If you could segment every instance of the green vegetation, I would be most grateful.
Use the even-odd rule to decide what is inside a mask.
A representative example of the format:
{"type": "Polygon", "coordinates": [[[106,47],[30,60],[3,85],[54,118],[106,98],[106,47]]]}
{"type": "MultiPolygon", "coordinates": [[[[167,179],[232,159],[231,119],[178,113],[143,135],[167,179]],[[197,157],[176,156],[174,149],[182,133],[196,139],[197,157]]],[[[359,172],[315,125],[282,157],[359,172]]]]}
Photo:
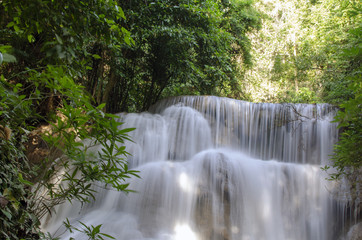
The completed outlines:
{"type": "Polygon", "coordinates": [[[319,1],[292,1],[269,0],[269,1],[256,1],[256,7],[262,14],[263,27],[260,31],[251,33],[254,61],[254,67],[246,71],[244,81],[250,100],[255,101],[282,102],[303,102],[307,103],[326,102],[338,105],[354,95],[347,87],[351,80],[349,76],[358,74],[361,58],[360,47],[361,9],[359,1],[341,1],[337,0],[319,1]]]}
{"type": "Polygon", "coordinates": [[[316,1],[303,1],[293,0],[289,1],[273,0],[264,1],[258,0],[255,5],[261,14],[263,23],[261,29],[250,34],[253,50],[254,64],[252,68],[245,70],[244,78],[240,80],[248,100],[259,102],[280,102],[313,103],[327,102],[338,106],[340,110],[335,120],[341,123],[341,137],[332,159],[337,172],[330,175],[333,179],[338,178],[356,170],[361,166],[362,151],[358,146],[362,146],[361,133],[361,87],[361,62],[362,58],[361,45],[362,22],[361,7],[360,1],[342,1],[338,0],[316,1]]]}
{"type": "MultiPolygon", "coordinates": [[[[96,44],[104,44],[110,49],[115,49],[124,44],[131,44],[130,34],[118,22],[124,18],[124,14],[114,1],[4,1],[0,1],[1,21],[1,42],[0,49],[2,56],[0,91],[0,119],[3,129],[11,129],[12,133],[10,138],[1,138],[0,191],[1,196],[0,223],[0,239],[39,239],[42,234],[39,228],[39,220],[55,206],[66,201],[78,200],[82,202],[91,201],[94,195],[92,184],[101,182],[106,186],[125,192],[129,191],[126,179],[138,173],[128,169],[125,159],[127,153],[122,143],[128,139],[127,132],[133,129],[118,129],[119,123],[115,116],[103,111],[104,104],[95,105],[92,98],[79,83],[86,79],[91,68],[88,63],[101,57],[91,51],[96,44]]],[[[108,236],[100,232],[100,226],[88,226],[82,230],[92,239],[101,239],[108,236]]]]}
{"type": "Polygon", "coordinates": [[[92,106],[90,99],[84,92],[82,87],[74,83],[61,67],[49,66],[40,73],[36,71],[27,71],[28,81],[38,87],[28,96],[22,94],[26,91],[19,82],[15,86],[1,78],[1,123],[12,129],[11,139],[0,138],[1,143],[0,147],[2,163],[0,167],[1,177],[0,187],[2,196],[10,202],[4,204],[1,209],[0,222],[1,226],[0,235],[3,239],[37,239],[39,220],[55,206],[66,201],[78,200],[83,203],[92,200],[94,193],[91,183],[102,182],[107,186],[122,191],[129,191],[126,179],[133,175],[137,176],[136,172],[127,168],[127,164],[124,159],[127,153],[121,144],[124,140],[128,140],[127,133],[130,129],[121,130],[117,128],[121,123],[117,122],[115,116],[102,112],[103,105],[96,107],[92,106]],[[38,102],[49,97],[46,90],[56,94],[59,99],[57,112],[49,113],[53,124],[37,138],[30,133],[35,127],[30,125],[34,118],[46,120],[37,111],[38,102]],[[43,154],[29,160],[26,147],[31,148],[34,141],[41,141],[43,145],[43,154]],[[100,152],[94,153],[93,147],[101,148],[100,152]],[[37,89],[41,84],[44,88],[42,92],[37,89]]]}
{"type": "MultiPolygon", "coordinates": [[[[99,181],[120,191],[128,191],[127,178],[138,173],[128,169],[125,160],[127,153],[122,143],[129,140],[126,133],[132,129],[121,130],[117,128],[120,124],[111,113],[123,111],[144,111],[161,98],[179,95],[218,95],[253,101],[318,103],[326,102],[339,106],[340,110],[336,118],[341,127],[341,138],[332,159],[337,172],[330,176],[335,179],[350,173],[361,167],[361,24],[361,6],[359,1],[329,0],[325,1],[239,0],[156,0],[150,1],[84,0],[1,0],[0,5],[0,134],[0,239],[40,239],[39,219],[54,206],[68,200],[77,199],[82,202],[92,200],[93,192],[91,183],[99,181]],[[41,151],[35,158],[30,156],[37,146],[41,151]],[[55,178],[62,169],[66,169],[63,178],[55,178]],[[4,134],[12,131],[10,140],[4,134]],[[102,149],[98,154],[96,148],[102,149]]],[[[110,237],[100,232],[101,226],[84,226],[83,232],[92,240],[110,237]]],[[[76,231],[75,227],[65,224],[70,231],[76,231]]]]}
{"type": "MultiPolygon", "coordinates": [[[[233,59],[242,56],[243,65],[250,65],[250,45],[246,33],[252,29],[259,27],[260,22],[257,14],[251,5],[251,1],[215,1],[207,0],[203,1],[173,0],[137,1],[120,1],[120,5],[125,12],[127,29],[132,33],[134,44],[130,46],[126,45],[117,52],[113,52],[115,60],[111,64],[103,62],[94,62],[93,69],[106,69],[106,64],[110,65],[110,75],[107,80],[108,84],[103,93],[99,88],[104,80],[100,78],[87,79],[88,92],[100,94],[97,98],[98,102],[102,100],[106,102],[107,110],[111,112],[128,111],[144,111],[161,98],[169,96],[186,94],[197,95],[201,94],[226,95],[239,90],[235,73],[240,66],[233,59]]],[[[110,55],[100,46],[98,54],[105,56],[110,55]]]]}
{"type": "MultiPolygon", "coordinates": [[[[33,0],[2,0],[0,4],[1,17],[0,44],[0,77],[1,148],[0,213],[0,239],[38,239],[43,235],[39,229],[39,220],[56,205],[76,199],[82,202],[91,201],[94,193],[91,183],[100,182],[119,191],[129,192],[127,178],[138,173],[128,169],[124,159],[127,153],[122,143],[128,139],[127,134],[131,129],[119,130],[116,116],[109,113],[128,110],[137,111],[146,109],[157,100],[168,95],[187,94],[229,94],[233,88],[237,90],[236,71],[239,65],[235,64],[234,58],[239,57],[245,66],[250,64],[250,45],[246,33],[260,24],[258,16],[250,1],[129,1],[125,2],[112,0],[71,1],[33,0]],[[10,139],[5,136],[10,128],[12,132],[10,139]]],[[[77,229],[65,222],[68,231],[81,231],[93,239],[111,238],[100,231],[101,226],[86,226],[82,229],[77,229]]]]}

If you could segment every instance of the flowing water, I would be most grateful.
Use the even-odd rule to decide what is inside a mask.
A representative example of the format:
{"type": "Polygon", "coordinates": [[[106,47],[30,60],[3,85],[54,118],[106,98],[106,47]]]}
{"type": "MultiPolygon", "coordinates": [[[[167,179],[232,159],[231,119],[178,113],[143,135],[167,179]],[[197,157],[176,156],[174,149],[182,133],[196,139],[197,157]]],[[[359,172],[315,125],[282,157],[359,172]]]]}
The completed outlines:
{"type": "MultiPolygon", "coordinates": [[[[340,226],[338,212],[339,204],[333,197],[331,187],[320,167],[328,162],[328,158],[337,139],[338,133],[335,123],[331,123],[335,112],[329,105],[281,104],[258,104],[217,97],[207,96],[203,97],[178,97],[163,100],[149,110],[153,113],[129,114],[120,114],[125,127],[133,127],[137,129],[130,134],[135,143],[126,143],[126,149],[133,155],[128,159],[130,167],[140,171],[141,178],[130,179],[130,188],[137,192],[127,194],[99,188],[95,202],[81,208],[77,203],[62,205],[45,229],[57,235],[61,232],[60,224],[67,216],[74,224],[78,221],[95,226],[102,223],[101,231],[111,235],[120,240],[283,240],[329,240],[338,239],[340,226]]],[[[72,236],[77,239],[88,239],[80,234],[63,235],[65,240],[72,236]]]]}

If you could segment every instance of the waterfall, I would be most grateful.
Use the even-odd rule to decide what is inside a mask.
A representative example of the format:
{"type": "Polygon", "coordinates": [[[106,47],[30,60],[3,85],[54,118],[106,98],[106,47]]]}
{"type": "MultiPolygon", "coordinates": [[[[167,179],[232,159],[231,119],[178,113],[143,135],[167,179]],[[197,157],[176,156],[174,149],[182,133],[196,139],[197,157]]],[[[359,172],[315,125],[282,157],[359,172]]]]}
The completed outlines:
{"type": "MultiPolygon", "coordinates": [[[[333,198],[332,187],[319,167],[327,163],[338,136],[336,124],[331,122],[335,113],[333,108],[326,104],[309,105],[305,104],[282,104],[252,103],[225,98],[206,96],[191,97],[186,96],[165,99],[150,108],[150,112],[137,114],[120,114],[123,127],[133,127],[137,129],[129,134],[134,142],[126,142],[126,149],[131,155],[128,160],[131,168],[139,170],[141,178],[131,178],[129,188],[137,192],[128,194],[97,188],[96,202],[82,207],[76,203],[62,205],[45,229],[57,236],[62,221],[67,217],[74,224],[80,221],[88,225],[102,225],[101,231],[111,235],[120,240],[297,240],[337,240],[340,233],[339,212],[339,203],[333,198]]],[[[77,239],[88,239],[80,234],[75,233],[61,237],[67,240],[71,236],[77,239]]]]}

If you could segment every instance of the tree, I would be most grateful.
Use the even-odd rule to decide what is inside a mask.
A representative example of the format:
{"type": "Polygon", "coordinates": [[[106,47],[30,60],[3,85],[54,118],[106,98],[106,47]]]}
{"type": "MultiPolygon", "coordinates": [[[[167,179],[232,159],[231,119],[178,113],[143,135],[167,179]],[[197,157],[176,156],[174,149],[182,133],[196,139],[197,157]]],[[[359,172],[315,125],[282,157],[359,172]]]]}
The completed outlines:
{"type": "Polygon", "coordinates": [[[361,144],[360,130],[361,122],[361,97],[361,9],[359,1],[340,1],[336,0],[320,1],[285,1],[273,0],[271,1],[257,1],[256,8],[262,13],[263,21],[263,28],[258,32],[252,32],[251,37],[255,62],[254,67],[247,71],[244,79],[240,80],[246,87],[251,100],[258,101],[289,102],[303,102],[307,103],[326,102],[336,105],[340,109],[335,120],[340,122],[341,136],[340,140],[336,147],[332,165],[337,169],[336,173],[331,175],[332,178],[338,178],[356,170],[361,166],[361,155],[360,148],[356,147],[361,144]]]}
{"type": "MultiPolygon", "coordinates": [[[[111,187],[120,191],[129,191],[126,179],[137,173],[128,169],[126,159],[127,154],[122,142],[128,140],[127,133],[130,129],[119,129],[121,123],[116,120],[116,116],[103,112],[104,104],[94,106],[95,99],[78,83],[87,83],[88,76],[94,70],[91,63],[101,58],[96,51],[98,46],[109,51],[117,49],[123,44],[132,44],[129,32],[123,28],[121,22],[124,17],[122,9],[113,1],[51,1],[43,0],[9,1],[5,0],[0,2],[2,32],[0,50],[3,63],[0,67],[0,120],[2,129],[12,129],[11,138],[0,138],[0,195],[0,239],[38,239],[40,235],[39,220],[56,205],[68,200],[92,201],[94,191],[91,186],[95,182],[102,182],[105,187],[111,187]],[[27,150],[32,143],[31,139],[43,143],[41,158],[36,161],[29,161],[27,150]],[[42,134],[33,135],[38,127],[43,124],[50,124],[42,134]],[[94,153],[90,151],[94,145],[101,149],[94,153]]],[[[84,231],[92,239],[96,239],[97,235],[103,235],[99,231],[100,225],[84,231]]],[[[110,83],[103,78],[105,87],[110,83]]]]}
{"type": "MultiPolygon", "coordinates": [[[[146,110],[149,106],[162,97],[180,94],[198,94],[237,95],[239,89],[235,76],[239,65],[250,65],[249,42],[246,32],[259,26],[259,18],[250,0],[214,1],[209,0],[197,1],[176,0],[160,1],[120,1],[118,6],[116,1],[64,1],[29,0],[25,1],[3,1],[2,6],[6,14],[2,18],[2,24],[8,27],[2,36],[2,41],[9,43],[13,47],[10,51],[18,59],[17,66],[19,71],[23,71],[25,66],[32,68],[44,67],[48,64],[67,64],[77,76],[76,82],[84,85],[96,104],[106,102],[106,111],[110,112],[146,110]]],[[[26,81],[17,79],[21,83],[26,81]]]]}
{"type": "MultiPolygon", "coordinates": [[[[43,68],[47,65],[66,65],[69,70],[69,74],[75,74],[76,82],[84,85],[98,104],[102,102],[102,94],[105,88],[112,88],[112,75],[109,69],[115,65],[116,60],[114,56],[120,51],[121,45],[132,44],[130,33],[123,27],[125,16],[123,11],[114,0],[108,1],[99,1],[95,0],[89,1],[56,1],[40,0],[10,1],[6,0],[1,2],[0,8],[3,13],[0,24],[4,26],[0,37],[3,47],[12,47],[6,50],[16,57],[18,63],[7,65],[2,72],[6,78],[15,71],[21,72],[28,68],[34,69],[43,68]],[[99,67],[100,62],[103,68],[99,67]]],[[[26,86],[26,80],[17,78],[16,81],[26,86]]]]}
{"type": "Polygon", "coordinates": [[[26,123],[36,113],[33,109],[33,100],[43,98],[43,92],[34,92],[31,96],[19,95],[24,91],[20,84],[13,86],[2,79],[1,92],[1,122],[12,129],[13,136],[8,140],[1,139],[1,171],[2,179],[7,179],[0,184],[2,195],[11,202],[2,208],[1,223],[1,236],[5,239],[15,239],[32,236],[33,240],[39,225],[39,220],[55,206],[66,201],[78,200],[82,202],[90,201],[93,197],[94,191],[91,187],[94,182],[105,182],[105,187],[109,186],[120,191],[128,191],[125,181],[130,175],[136,175],[135,171],[128,169],[125,159],[127,154],[122,143],[128,139],[126,133],[133,129],[125,129],[121,130],[117,127],[122,123],[116,121],[115,116],[102,112],[103,105],[93,107],[88,96],[83,92],[83,88],[75,84],[62,68],[50,66],[41,74],[35,71],[30,76],[35,83],[44,81],[49,89],[56,92],[62,100],[52,127],[42,135],[41,141],[46,141],[47,148],[43,149],[47,153],[37,162],[28,162],[25,146],[30,143],[27,140],[33,128],[26,123]],[[101,145],[101,151],[92,154],[89,150],[96,145],[101,145]]]}
{"type": "Polygon", "coordinates": [[[227,95],[231,90],[230,85],[237,86],[235,75],[237,67],[236,62],[236,57],[242,55],[245,63],[249,63],[249,47],[246,32],[258,27],[259,21],[257,13],[253,10],[251,1],[197,1],[170,0],[166,1],[128,1],[120,3],[126,14],[127,20],[127,27],[132,33],[135,43],[132,47],[124,46],[122,64],[119,68],[119,74],[123,79],[116,83],[112,96],[120,100],[120,106],[113,111],[127,111],[133,104],[135,110],[146,110],[152,104],[162,97],[184,94],[208,94],[227,95]]]}
{"type": "Polygon", "coordinates": [[[332,47],[335,52],[333,64],[338,64],[339,69],[338,73],[330,74],[326,74],[328,78],[326,81],[325,98],[331,102],[339,105],[340,110],[336,116],[335,121],[339,122],[339,126],[342,132],[338,143],[335,147],[334,155],[332,156],[333,166],[337,171],[330,174],[332,179],[338,179],[341,177],[346,176],[350,179],[354,186],[356,181],[361,181],[358,177],[358,171],[362,165],[362,151],[360,147],[362,144],[362,112],[361,108],[362,98],[362,85],[361,81],[362,77],[362,71],[361,64],[362,60],[361,39],[362,32],[361,17],[361,13],[362,9],[360,5],[357,1],[353,1],[346,3],[334,3],[333,7],[340,13],[334,17],[347,27],[344,33],[345,34],[344,41],[332,47]]]}

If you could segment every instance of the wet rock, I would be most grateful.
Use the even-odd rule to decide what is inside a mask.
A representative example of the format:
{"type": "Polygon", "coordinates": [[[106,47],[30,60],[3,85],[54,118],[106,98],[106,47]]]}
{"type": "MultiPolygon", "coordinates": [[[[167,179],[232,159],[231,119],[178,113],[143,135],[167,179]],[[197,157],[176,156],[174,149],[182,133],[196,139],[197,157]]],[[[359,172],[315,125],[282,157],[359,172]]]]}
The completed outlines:
{"type": "Polygon", "coordinates": [[[362,222],[359,223],[354,225],[353,225],[348,232],[347,237],[347,239],[345,240],[361,240],[362,238],[362,222]]]}
{"type": "Polygon", "coordinates": [[[194,217],[196,226],[199,231],[199,235],[202,236],[202,240],[230,240],[230,234],[231,225],[230,220],[230,211],[231,207],[230,200],[230,178],[228,172],[227,162],[224,155],[221,154],[217,156],[210,156],[211,159],[205,159],[204,164],[204,176],[206,176],[205,181],[201,182],[198,191],[196,208],[194,212],[194,217]]]}

